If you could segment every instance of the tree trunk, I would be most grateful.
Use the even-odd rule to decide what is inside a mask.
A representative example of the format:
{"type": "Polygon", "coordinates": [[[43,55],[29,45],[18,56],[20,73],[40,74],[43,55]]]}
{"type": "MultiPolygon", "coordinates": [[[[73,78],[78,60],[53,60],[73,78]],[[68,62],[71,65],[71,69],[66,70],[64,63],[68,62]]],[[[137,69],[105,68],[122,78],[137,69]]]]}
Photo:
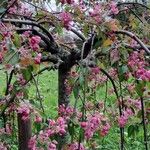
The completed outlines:
{"type": "MultiPolygon", "coordinates": [[[[69,94],[65,91],[67,91],[67,87],[65,83],[66,79],[68,79],[70,68],[68,70],[68,68],[64,66],[60,66],[58,70],[58,106],[62,105],[63,103],[66,106],[70,105],[69,104],[69,94]]],[[[58,150],[63,150],[63,146],[67,143],[68,139],[67,137],[68,133],[64,134],[66,135],[60,136],[59,136],[57,141],[58,143],[58,150]]]]}
{"type": "Polygon", "coordinates": [[[31,125],[31,120],[30,118],[27,120],[26,121],[22,120],[21,116],[22,118],[21,114],[18,114],[18,136],[19,146],[18,150],[29,150],[28,145],[28,143],[30,139],[32,134],[31,125]]]}
{"type": "Polygon", "coordinates": [[[68,79],[70,68],[69,69],[63,66],[59,66],[61,67],[58,69],[58,106],[62,105],[63,104],[66,106],[68,106],[69,102],[69,96],[67,92],[66,93],[67,89],[67,85],[65,83],[66,79],[68,79]]]}

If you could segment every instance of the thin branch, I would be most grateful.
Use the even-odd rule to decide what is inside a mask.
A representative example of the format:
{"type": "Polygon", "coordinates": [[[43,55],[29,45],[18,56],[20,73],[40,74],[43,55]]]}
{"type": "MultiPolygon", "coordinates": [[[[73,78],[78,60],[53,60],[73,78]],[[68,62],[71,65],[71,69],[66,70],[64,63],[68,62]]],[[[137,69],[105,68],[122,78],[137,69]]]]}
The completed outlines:
{"type": "MultiPolygon", "coordinates": [[[[118,92],[114,81],[111,77],[104,69],[100,68],[100,71],[105,75],[106,75],[111,82],[114,89],[114,91],[116,95],[117,99],[119,103],[119,111],[121,117],[122,114],[122,109],[120,104],[121,104],[118,92]]],[[[120,127],[120,131],[121,145],[121,150],[125,149],[124,148],[124,128],[120,127]]]]}
{"type": "Polygon", "coordinates": [[[12,70],[9,77],[6,88],[5,95],[8,95],[9,89],[10,84],[14,73],[14,70],[12,70]]]}
{"type": "Polygon", "coordinates": [[[131,2],[125,2],[123,3],[118,3],[117,6],[128,5],[138,5],[145,8],[150,10],[150,8],[145,5],[141,3],[131,2]]]}
{"type": "Polygon", "coordinates": [[[0,18],[2,19],[8,12],[10,8],[14,6],[17,1],[18,0],[15,0],[4,12],[1,16],[0,18]]]}
{"type": "Polygon", "coordinates": [[[127,35],[128,36],[136,41],[146,52],[146,53],[150,54],[150,51],[147,47],[136,35],[131,32],[124,30],[117,30],[119,31],[114,31],[114,33],[119,34],[127,35]]]}
{"type": "Polygon", "coordinates": [[[135,14],[135,16],[140,22],[144,24],[144,22],[142,20],[131,8],[127,7],[133,14],[134,16],[135,14]]]}
{"type": "Polygon", "coordinates": [[[75,29],[74,28],[71,28],[70,32],[71,31],[75,34],[81,39],[83,40],[81,41],[86,41],[86,38],[80,33],[75,29]]]}
{"type": "Polygon", "coordinates": [[[27,25],[35,26],[41,29],[49,38],[51,42],[54,42],[54,38],[53,37],[49,32],[49,31],[42,26],[37,23],[33,21],[29,21],[16,19],[1,19],[2,22],[9,23],[19,23],[27,25]]]}
{"type": "Polygon", "coordinates": [[[32,73],[32,78],[35,84],[36,89],[38,98],[40,103],[41,108],[43,112],[44,113],[45,113],[44,108],[42,103],[42,99],[40,93],[38,86],[38,84],[36,80],[34,75],[32,73]]]}

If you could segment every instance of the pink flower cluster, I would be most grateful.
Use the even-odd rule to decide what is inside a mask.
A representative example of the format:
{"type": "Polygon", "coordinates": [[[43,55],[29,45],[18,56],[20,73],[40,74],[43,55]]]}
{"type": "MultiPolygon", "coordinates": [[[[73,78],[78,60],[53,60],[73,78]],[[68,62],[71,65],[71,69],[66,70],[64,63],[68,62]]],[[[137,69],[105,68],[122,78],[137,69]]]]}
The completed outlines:
{"type": "Polygon", "coordinates": [[[137,110],[141,110],[141,104],[140,100],[136,99],[137,100],[129,98],[128,97],[127,101],[124,102],[124,105],[128,106],[126,107],[131,107],[136,109],[137,110]]]}
{"type": "MultiPolygon", "coordinates": [[[[8,10],[10,14],[17,14],[30,17],[32,13],[28,7],[22,3],[18,1],[17,0],[17,5],[19,6],[14,5],[14,6],[9,8],[9,10],[8,10]]],[[[14,1],[15,0],[11,0],[8,5],[8,8],[11,4],[12,6],[12,4],[14,1]]]]}
{"type": "Polygon", "coordinates": [[[56,121],[54,120],[49,120],[49,129],[47,130],[49,134],[49,136],[51,136],[55,134],[63,135],[67,132],[66,131],[67,126],[66,121],[63,117],[59,117],[56,121]]]}
{"type": "Polygon", "coordinates": [[[83,145],[84,144],[80,143],[80,149],[79,148],[79,143],[77,142],[73,143],[72,143],[68,145],[68,150],[82,150],[86,150],[83,145]]]}
{"type": "Polygon", "coordinates": [[[100,23],[102,20],[101,16],[102,16],[101,12],[102,13],[101,9],[102,11],[101,6],[100,4],[96,4],[96,6],[95,4],[93,8],[89,13],[89,14],[93,19],[94,17],[94,20],[98,23],[100,23]]]}
{"type": "MultiPolygon", "coordinates": [[[[39,150],[39,147],[37,146],[38,140],[37,142],[38,139],[36,135],[32,137],[31,137],[28,143],[28,148],[31,150],[39,150]]],[[[43,144],[44,142],[47,146],[47,150],[56,150],[56,148],[57,142],[55,141],[42,141],[43,144]]],[[[42,148],[40,149],[42,150],[42,148]]]]}
{"type": "Polygon", "coordinates": [[[62,14],[61,12],[59,16],[61,21],[63,25],[66,29],[69,29],[71,25],[72,17],[70,13],[68,12],[62,12],[62,14]]]}
{"type": "Polygon", "coordinates": [[[91,68],[90,69],[88,79],[90,84],[89,85],[91,88],[96,90],[96,87],[101,84],[102,84],[107,81],[107,77],[100,73],[101,72],[99,67],[93,67],[91,68]]]}
{"type": "Polygon", "coordinates": [[[58,111],[59,116],[63,117],[66,121],[67,120],[73,115],[73,108],[70,106],[66,107],[63,103],[63,105],[60,105],[58,111]]]}
{"type": "Polygon", "coordinates": [[[20,105],[17,109],[17,113],[20,114],[21,114],[22,121],[23,120],[25,121],[28,120],[30,116],[31,108],[28,104],[24,103],[20,103],[20,105]]]}
{"type": "Polygon", "coordinates": [[[37,141],[36,137],[37,139],[36,134],[35,136],[31,137],[28,143],[28,148],[31,150],[37,150],[36,146],[37,142],[37,141]]]}
{"type": "Polygon", "coordinates": [[[111,126],[109,125],[111,124],[107,123],[103,126],[102,127],[100,133],[101,136],[106,136],[107,135],[109,131],[111,126]]]}
{"type": "Polygon", "coordinates": [[[32,36],[29,41],[29,43],[30,47],[35,51],[38,51],[39,48],[39,44],[41,40],[42,39],[38,36],[32,36]]]}
{"type": "Polygon", "coordinates": [[[56,147],[57,142],[55,141],[51,141],[53,142],[49,142],[48,145],[48,150],[57,150],[56,147]]]}
{"type": "Polygon", "coordinates": [[[34,63],[36,64],[40,64],[41,62],[42,54],[40,53],[38,53],[36,57],[34,59],[34,63]]]}
{"type": "Polygon", "coordinates": [[[136,74],[137,78],[142,80],[145,81],[150,81],[150,70],[147,70],[143,68],[142,68],[138,70],[137,70],[136,74]]]}
{"type": "Polygon", "coordinates": [[[17,80],[20,85],[23,86],[26,84],[26,80],[24,78],[22,74],[18,74],[17,76],[17,80]]]}
{"type": "Polygon", "coordinates": [[[118,122],[120,127],[124,127],[127,123],[129,118],[130,117],[134,114],[133,113],[131,109],[127,108],[123,113],[118,119],[118,122]]]}
{"type": "Polygon", "coordinates": [[[81,126],[84,130],[84,135],[86,139],[88,139],[92,138],[95,132],[98,131],[102,131],[99,133],[103,136],[105,136],[108,132],[110,128],[110,127],[109,123],[106,122],[106,118],[101,114],[96,112],[96,113],[89,117],[88,118],[86,122],[81,122],[81,126]]]}
{"type": "Polygon", "coordinates": [[[145,81],[150,81],[150,70],[148,70],[146,69],[147,65],[147,63],[145,61],[144,57],[144,53],[143,51],[139,52],[135,51],[132,53],[131,54],[128,60],[128,65],[133,72],[133,77],[134,75],[137,79],[145,81]]]}
{"type": "Polygon", "coordinates": [[[30,142],[29,140],[28,147],[32,150],[37,150],[38,148],[38,143],[39,143],[46,145],[47,145],[47,149],[50,150],[56,150],[56,148],[57,142],[55,141],[51,141],[51,139],[50,138],[54,136],[59,134],[61,136],[65,134],[66,132],[67,125],[66,120],[62,117],[58,117],[56,121],[54,120],[49,120],[49,124],[47,128],[43,130],[42,129],[39,133],[39,135],[31,137],[30,142]]]}
{"type": "Polygon", "coordinates": [[[110,4],[111,13],[115,14],[115,15],[119,13],[119,11],[115,2],[112,1],[110,4]]]}

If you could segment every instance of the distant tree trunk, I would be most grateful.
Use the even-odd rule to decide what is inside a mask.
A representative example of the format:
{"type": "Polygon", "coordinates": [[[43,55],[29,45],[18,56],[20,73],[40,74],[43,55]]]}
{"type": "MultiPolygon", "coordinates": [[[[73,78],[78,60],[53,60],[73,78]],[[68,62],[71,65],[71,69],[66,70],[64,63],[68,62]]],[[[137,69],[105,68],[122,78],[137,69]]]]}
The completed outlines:
{"type": "Polygon", "coordinates": [[[32,134],[31,125],[31,120],[30,118],[27,120],[26,121],[22,120],[21,116],[22,118],[21,114],[18,114],[18,136],[19,146],[18,150],[31,150],[28,148],[28,144],[30,137],[31,139],[32,134]]]}

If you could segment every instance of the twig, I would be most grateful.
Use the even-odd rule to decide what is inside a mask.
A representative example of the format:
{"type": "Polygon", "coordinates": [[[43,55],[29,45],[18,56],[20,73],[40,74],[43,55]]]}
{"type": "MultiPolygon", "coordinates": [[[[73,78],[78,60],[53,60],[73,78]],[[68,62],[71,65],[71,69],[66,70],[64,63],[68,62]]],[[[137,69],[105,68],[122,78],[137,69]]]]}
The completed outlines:
{"type": "Polygon", "coordinates": [[[38,86],[37,82],[36,81],[35,77],[32,73],[32,78],[35,84],[36,89],[38,98],[40,103],[41,108],[43,112],[43,114],[44,112],[45,114],[44,109],[41,99],[42,100],[38,86]]]}
{"type": "MultiPolygon", "coordinates": [[[[113,86],[114,90],[115,93],[119,104],[119,111],[121,117],[122,114],[122,109],[120,103],[119,95],[115,84],[113,79],[111,77],[104,69],[100,68],[100,71],[105,75],[106,75],[111,82],[113,86]]],[[[121,150],[125,149],[124,148],[124,128],[120,127],[120,131],[121,145],[121,150]]]]}
{"type": "Polygon", "coordinates": [[[7,15],[7,13],[12,6],[13,8],[14,4],[18,1],[16,0],[15,0],[5,11],[1,16],[0,18],[2,19],[5,15],[6,13],[7,15]]]}
{"type": "Polygon", "coordinates": [[[145,8],[150,10],[150,8],[145,5],[141,3],[131,2],[125,2],[123,3],[118,3],[117,6],[126,5],[138,5],[145,8]]]}

